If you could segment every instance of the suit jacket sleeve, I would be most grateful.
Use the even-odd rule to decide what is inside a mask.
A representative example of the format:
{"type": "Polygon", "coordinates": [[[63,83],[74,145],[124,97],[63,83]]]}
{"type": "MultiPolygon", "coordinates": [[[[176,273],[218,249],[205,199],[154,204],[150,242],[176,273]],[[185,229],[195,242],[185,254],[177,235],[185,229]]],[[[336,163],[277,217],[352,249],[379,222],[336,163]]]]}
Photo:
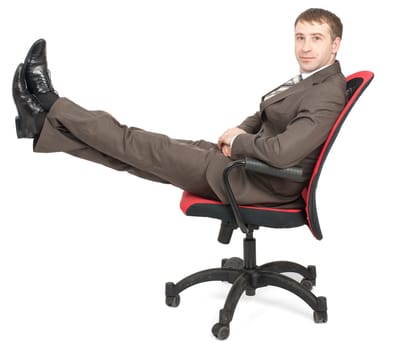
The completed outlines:
{"type": "MultiPolygon", "coordinates": [[[[298,111],[295,116],[291,118],[283,132],[275,134],[265,132],[265,123],[261,122],[263,126],[259,132],[255,134],[241,134],[234,140],[232,148],[232,159],[238,159],[244,157],[250,157],[258,159],[276,167],[283,168],[293,166],[299,163],[324,142],[329,132],[345,103],[345,90],[341,86],[337,89],[331,89],[330,93],[327,84],[320,84],[315,86],[307,93],[302,98],[299,104],[298,111]]],[[[243,123],[245,130],[249,129],[252,130],[257,126],[249,119],[243,123]]],[[[257,114],[253,117],[258,118],[257,114]]]]}
{"type": "Polygon", "coordinates": [[[260,129],[262,124],[261,113],[258,111],[253,115],[245,119],[238,127],[239,128],[245,131],[249,134],[253,134],[257,133],[260,129]]]}

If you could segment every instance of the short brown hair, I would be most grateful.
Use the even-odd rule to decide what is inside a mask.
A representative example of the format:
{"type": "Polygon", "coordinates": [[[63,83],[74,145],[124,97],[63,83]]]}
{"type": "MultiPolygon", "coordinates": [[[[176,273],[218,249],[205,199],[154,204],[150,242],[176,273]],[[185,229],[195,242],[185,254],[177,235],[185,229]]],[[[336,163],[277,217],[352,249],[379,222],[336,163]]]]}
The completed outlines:
{"type": "Polygon", "coordinates": [[[331,33],[332,41],[338,37],[342,38],[343,26],[341,21],[338,16],[331,12],[320,8],[310,8],[301,13],[297,18],[295,22],[295,27],[298,22],[310,22],[327,23],[331,29],[331,33]]]}

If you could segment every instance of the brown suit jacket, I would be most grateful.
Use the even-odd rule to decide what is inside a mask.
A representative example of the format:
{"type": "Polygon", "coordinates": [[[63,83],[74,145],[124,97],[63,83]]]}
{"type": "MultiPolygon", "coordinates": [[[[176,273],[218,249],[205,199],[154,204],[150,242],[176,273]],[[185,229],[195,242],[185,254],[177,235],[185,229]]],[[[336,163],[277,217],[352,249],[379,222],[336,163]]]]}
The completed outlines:
{"type": "MultiPolygon", "coordinates": [[[[330,130],[346,101],[346,81],[341,71],[340,65],[337,60],[335,63],[316,73],[285,91],[266,100],[262,99],[259,111],[245,120],[239,127],[247,132],[236,137],[232,146],[232,159],[247,157],[256,158],[276,167],[283,168],[297,165],[303,167],[305,173],[309,174],[313,168],[320,151],[320,147],[324,142],[330,130]]],[[[262,175],[246,174],[245,187],[238,197],[240,202],[245,203],[251,201],[276,205],[296,201],[305,185],[262,175]]],[[[219,176],[213,164],[209,176],[219,176]]],[[[239,193],[239,186],[235,178],[235,188],[239,193]]]]}

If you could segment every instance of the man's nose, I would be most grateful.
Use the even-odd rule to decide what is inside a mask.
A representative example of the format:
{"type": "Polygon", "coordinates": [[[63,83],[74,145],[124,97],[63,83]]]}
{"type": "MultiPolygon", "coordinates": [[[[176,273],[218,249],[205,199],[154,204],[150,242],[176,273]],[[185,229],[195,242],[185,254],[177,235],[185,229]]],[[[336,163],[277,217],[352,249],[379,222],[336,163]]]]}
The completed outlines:
{"type": "Polygon", "coordinates": [[[304,43],[302,47],[302,50],[306,52],[311,50],[311,42],[308,40],[304,40],[304,43]]]}

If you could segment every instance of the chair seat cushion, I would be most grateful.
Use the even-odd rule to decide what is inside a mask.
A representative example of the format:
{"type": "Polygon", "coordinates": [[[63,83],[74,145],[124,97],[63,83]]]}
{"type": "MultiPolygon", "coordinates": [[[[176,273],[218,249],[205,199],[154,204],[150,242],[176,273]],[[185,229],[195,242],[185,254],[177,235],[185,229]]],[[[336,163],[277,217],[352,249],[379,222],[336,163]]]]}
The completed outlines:
{"type": "MultiPolygon", "coordinates": [[[[246,224],[277,228],[287,228],[296,227],[307,224],[306,215],[304,210],[299,208],[290,208],[286,209],[266,207],[256,205],[252,206],[244,205],[240,207],[242,216],[246,224]]],[[[209,217],[222,220],[223,222],[234,223],[235,219],[230,206],[221,202],[200,197],[185,191],[182,196],[180,207],[184,214],[188,216],[209,217]]]]}

